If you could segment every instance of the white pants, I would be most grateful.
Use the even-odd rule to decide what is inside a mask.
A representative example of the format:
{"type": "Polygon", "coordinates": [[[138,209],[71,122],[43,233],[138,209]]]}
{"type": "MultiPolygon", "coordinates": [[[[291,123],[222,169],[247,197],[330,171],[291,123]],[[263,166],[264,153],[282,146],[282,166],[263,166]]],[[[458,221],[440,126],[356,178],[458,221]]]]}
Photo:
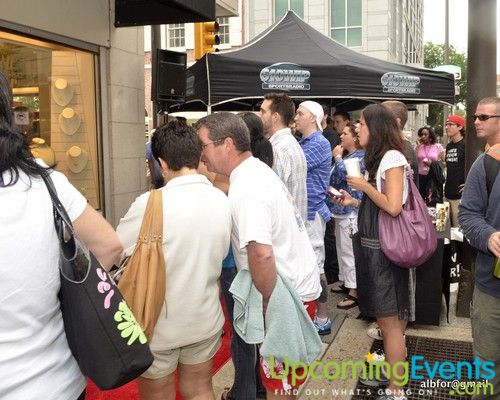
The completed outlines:
{"type": "Polygon", "coordinates": [[[317,263],[320,274],[324,274],[324,267],[325,253],[324,238],[326,226],[326,222],[320,214],[316,212],[314,220],[310,220],[306,221],[306,229],[308,233],[310,241],[315,253],[317,259],[317,263]]]}
{"type": "Polygon", "coordinates": [[[343,277],[345,287],[354,289],[357,288],[356,279],[355,259],[353,252],[352,235],[357,232],[357,215],[353,217],[343,218],[335,218],[335,227],[336,245],[339,268],[339,276],[343,277]]]}

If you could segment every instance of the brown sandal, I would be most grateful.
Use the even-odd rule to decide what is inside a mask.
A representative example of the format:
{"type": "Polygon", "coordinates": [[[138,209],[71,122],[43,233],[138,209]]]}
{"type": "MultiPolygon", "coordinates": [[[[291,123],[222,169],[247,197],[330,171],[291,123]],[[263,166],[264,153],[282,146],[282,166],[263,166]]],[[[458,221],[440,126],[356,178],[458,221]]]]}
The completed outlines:
{"type": "Polygon", "coordinates": [[[358,306],[358,301],[357,297],[355,297],[349,294],[347,294],[343,300],[337,304],[337,308],[344,310],[348,310],[350,309],[358,306]],[[352,301],[352,303],[347,305],[340,305],[340,303],[345,302],[347,301],[352,301]]]}
{"type": "Polygon", "coordinates": [[[346,285],[343,284],[337,287],[333,287],[329,290],[334,293],[348,293],[349,289],[344,286],[346,285]]]}

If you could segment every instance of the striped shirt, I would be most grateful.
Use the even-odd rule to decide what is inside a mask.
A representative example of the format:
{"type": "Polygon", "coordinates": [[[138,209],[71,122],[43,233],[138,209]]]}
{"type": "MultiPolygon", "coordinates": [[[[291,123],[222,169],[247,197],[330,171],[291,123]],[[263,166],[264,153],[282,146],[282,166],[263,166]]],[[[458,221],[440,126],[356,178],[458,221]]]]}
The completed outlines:
{"type": "Polygon", "coordinates": [[[307,168],[308,220],[314,220],[317,211],[327,223],[331,218],[331,214],[326,201],[326,191],[328,186],[331,167],[331,155],[330,144],[319,130],[306,138],[301,139],[300,143],[306,158],[307,168]]]}
{"type": "Polygon", "coordinates": [[[274,158],[273,169],[285,185],[294,200],[295,205],[304,222],[307,220],[307,189],[306,185],[307,167],[305,156],[299,144],[292,134],[289,128],[285,128],[275,132],[269,139],[272,145],[274,158]]]}

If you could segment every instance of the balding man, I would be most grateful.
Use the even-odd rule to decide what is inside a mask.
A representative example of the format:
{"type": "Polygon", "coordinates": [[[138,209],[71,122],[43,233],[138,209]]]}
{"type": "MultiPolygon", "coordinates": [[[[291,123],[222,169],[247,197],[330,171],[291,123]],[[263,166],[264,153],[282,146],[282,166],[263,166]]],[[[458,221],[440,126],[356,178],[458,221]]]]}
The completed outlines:
{"type": "MultiPolygon", "coordinates": [[[[263,302],[264,315],[277,281],[277,274],[288,278],[312,320],[321,289],[315,256],[304,223],[297,210],[286,187],[271,168],[251,155],[249,131],[242,119],[231,113],[224,112],[210,115],[200,120],[197,124],[198,135],[202,143],[202,160],[210,171],[230,177],[230,184],[228,194],[233,222],[232,245],[238,270],[249,270],[256,289],[261,293],[263,302]]],[[[291,394],[282,395],[279,390],[290,390],[294,388],[293,383],[286,380],[273,378],[269,371],[270,360],[261,357],[260,365],[262,381],[267,393],[267,399],[285,398],[296,398],[291,394]]],[[[283,308],[282,312],[285,316],[293,310],[283,308]]],[[[275,361],[276,371],[284,366],[275,361]]],[[[295,384],[300,385],[303,381],[298,380],[295,384]]]]}

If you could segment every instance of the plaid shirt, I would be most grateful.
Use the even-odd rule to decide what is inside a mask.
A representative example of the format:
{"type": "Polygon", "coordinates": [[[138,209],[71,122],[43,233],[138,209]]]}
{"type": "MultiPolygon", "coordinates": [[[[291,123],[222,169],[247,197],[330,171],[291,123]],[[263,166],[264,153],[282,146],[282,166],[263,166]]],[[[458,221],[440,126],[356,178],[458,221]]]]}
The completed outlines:
{"type": "Polygon", "coordinates": [[[284,128],[273,134],[269,139],[272,145],[274,158],[273,169],[284,183],[294,200],[295,205],[304,222],[307,221],[307,188],[306,184],[307,166],[305,156],[299,144],[292,134],[289,128],[284,128]]]}
{"type": "Polygon", "coordinates": [[[308,137],[301,139],[300,143],[305,155],[307,163],[307,182],[308,204],[308,220],[314,220],[316,211],[320,214],[327,223],[331,218],[331,213],[327,205],[326,198],[326,191],[329,184],[329,179],[331,167],[331,154],[330,145],[327,139],[322,135],[321,131],[317,131],[308,137]]]}

